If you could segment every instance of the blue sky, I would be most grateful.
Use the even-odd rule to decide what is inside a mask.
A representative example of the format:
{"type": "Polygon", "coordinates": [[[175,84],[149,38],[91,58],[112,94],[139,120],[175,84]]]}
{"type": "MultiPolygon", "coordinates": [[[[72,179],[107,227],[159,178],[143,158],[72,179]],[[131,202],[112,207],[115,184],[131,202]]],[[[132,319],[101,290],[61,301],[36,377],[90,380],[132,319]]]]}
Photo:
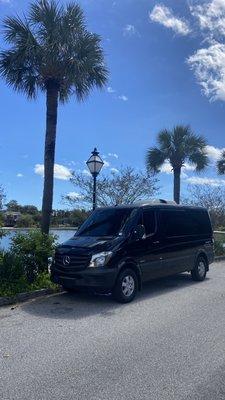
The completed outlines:
{"type": "MultiPolygon", "coordinates": [[[[85,169],[85,162],[96,145],[102,155],[106,156],[107,166],[104,173],[121,166],[132,165],[138,169],[143,169],[146,149],[154,145],[158,131],[164,128],[171,128],[176,124],[190,124],[194,132],[203,135],[207,138],[209,146],[208,150],[212,166],[200,175],[196,175],[188,164],[182,175],[182,192],[185,193],[188,185],[209,183],[214,186],[225,186],[225,180],[218,177],[215,172],[214,164],[225,144],[225,47],[224,43],[225,31],[225,0],[200,1],[191,1],[163,0],[159,2],[150,0],[80,0],[80,4],[85,11],[88,27],[102,36],[106,59],[110,74],[109,82],[105,90],[92,92],[86,102],[81,104],[77,103],[75,98],[59,109],[58,133],[57,138],[54,208],[62,208],[61,195],[74,191],[68,179],[71,169],[81,171],[85,169]]],[[[45,123],[45,98],[41,94],[34,103],[15,93],[0,80],[1,104],[0,153],[0,183],[4,186],[8,199],[16,199],[23,204],[41,205],[43,179],[41,175],[42,170],[45,123]]],[[[0,0],[0,17],[25,11],[29,4],[27,0],[0,0]]],[[[172,198],[172,177],[169,166],[165,165],[160,176],[161,196],[172,198]]]]}

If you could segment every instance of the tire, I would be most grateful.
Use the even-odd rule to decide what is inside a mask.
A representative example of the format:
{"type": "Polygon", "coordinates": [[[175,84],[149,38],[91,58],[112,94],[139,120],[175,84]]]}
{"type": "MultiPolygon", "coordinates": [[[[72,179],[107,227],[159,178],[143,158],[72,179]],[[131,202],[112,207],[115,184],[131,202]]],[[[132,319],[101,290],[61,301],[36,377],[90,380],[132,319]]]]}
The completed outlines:
{"type": "Polygon", "coordinates": [[[199,257],[198,257],[194,268],[191,272],[192,278],[194,281],[202,281],[205,279],[208,269],[208,263],[206,259],[202,256],[201,256],[199,257]]]}
{"type": "Polygon", "coordinates": [[[117,302],[124,303],[128,303],[132,301],[135,297],[137,293],[138,287],[138,281],[136,273],[131,269],[127,268],[120,273],[118,277],[114,288],[112,293],[114,298],[117,302]]]}

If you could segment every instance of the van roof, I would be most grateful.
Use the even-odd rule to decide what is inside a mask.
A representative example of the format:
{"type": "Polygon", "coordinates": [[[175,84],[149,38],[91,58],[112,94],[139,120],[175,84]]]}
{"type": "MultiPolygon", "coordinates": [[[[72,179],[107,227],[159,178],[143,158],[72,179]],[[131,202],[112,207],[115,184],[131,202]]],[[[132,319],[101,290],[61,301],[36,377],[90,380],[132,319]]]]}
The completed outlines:
{"type": "Polygon", "coordinates": [[[138,208],[145,207],[174,208],[172,207],[179,208],[203,210],[207,210],[204,207],[187,205],[182,204],[178,204],[174,201],[170,201],[162,199],[152,199],[154,200],[149,200],[137,202],[129,204],[119,204],[114,206],[102,207],[105,208],[138,208]]]}

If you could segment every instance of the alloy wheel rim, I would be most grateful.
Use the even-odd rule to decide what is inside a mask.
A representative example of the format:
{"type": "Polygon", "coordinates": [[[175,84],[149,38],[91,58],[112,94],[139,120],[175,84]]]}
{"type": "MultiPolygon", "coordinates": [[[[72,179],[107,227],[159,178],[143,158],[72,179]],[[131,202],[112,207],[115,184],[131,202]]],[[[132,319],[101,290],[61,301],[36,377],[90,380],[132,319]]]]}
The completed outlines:
{"type": "Polygon", "coordinates": [[[198,265],[198,272],[200,277],[203,277],[205,274],[205,265],[204,261],[200,261],[198,265]]]}
{"type": "Polygon", "coordinates": [[[129,297],[133,294],[135,286],[135,282],[133,277],[130,275],[128,275],[124,277],[122,283],[122,291],[124,295],[124,296],[129,297]]]}

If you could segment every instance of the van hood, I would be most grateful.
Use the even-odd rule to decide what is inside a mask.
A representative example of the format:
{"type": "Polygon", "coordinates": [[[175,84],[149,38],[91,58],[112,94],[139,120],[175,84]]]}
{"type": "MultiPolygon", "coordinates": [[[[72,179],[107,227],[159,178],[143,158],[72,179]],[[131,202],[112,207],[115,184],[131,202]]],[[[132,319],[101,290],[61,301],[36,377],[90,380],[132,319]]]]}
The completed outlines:
{"type": "Polygon", "coordinates": [[[123,242],[124,242],[125,238],[121,236],[115,237],[101,237],[79,236],[75,236],[70,239],[59,246],[58,245],[57,251],[58,249],[61,253],[62,252],[70,250],[70,252],[79,252],[88,251],[88,253],[93,253],[104,251],[108,251],[118,246],[123,242]]]}

